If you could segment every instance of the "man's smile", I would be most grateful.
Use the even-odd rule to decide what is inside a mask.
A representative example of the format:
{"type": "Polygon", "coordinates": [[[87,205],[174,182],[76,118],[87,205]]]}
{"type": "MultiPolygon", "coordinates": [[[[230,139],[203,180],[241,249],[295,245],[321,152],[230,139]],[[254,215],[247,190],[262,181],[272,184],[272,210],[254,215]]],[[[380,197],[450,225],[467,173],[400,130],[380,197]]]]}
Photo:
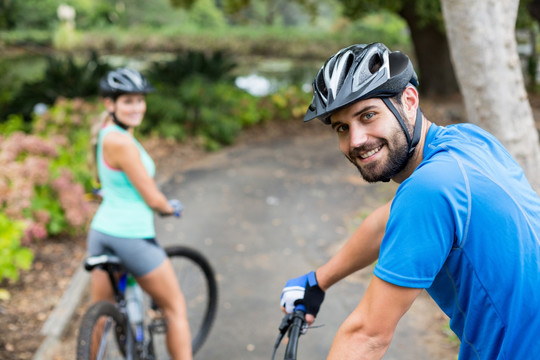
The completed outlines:
{"type": "Polygon", "coordinates": [[[376,148],[366,152],[358,154],[361,159],[365,159],[375,154],[381,150],[382,146],[380,146],[376,148]]]}

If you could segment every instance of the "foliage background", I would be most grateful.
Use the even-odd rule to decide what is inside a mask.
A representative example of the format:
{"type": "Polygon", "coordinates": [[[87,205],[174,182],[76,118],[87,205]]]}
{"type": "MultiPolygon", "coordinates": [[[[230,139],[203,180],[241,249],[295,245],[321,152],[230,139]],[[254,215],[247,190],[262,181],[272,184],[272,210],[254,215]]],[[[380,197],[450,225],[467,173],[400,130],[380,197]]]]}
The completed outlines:
{"type": "MultiPolygon", "coordinates": [[[[31,266],[32,256],[25,247],[31,241],[43,241],[54,236],[84,233],[94,211],[85,200],[93,185],[89,163],[89,137],[91,125],[103,110],[97,94],[97,80],[113,67],[129,65],[142,70],[159,91],[148,96],[148,116],[136,135],[143,137],[154,136],[182,141],[192,139],[209,151],[232,144],[242,129],[267,121],[299,121],[311,97],[301,81],[292,82],[264,96],[252,95],[236,86],[235,80],[245,62],[257,63],[258,58],[287,58],[304,65],[313,63],[313,74],[329,54],[353,43],[383,42],[392,48],[411,53],[413,48],[410,32],[404,19],[398,15],[404,4],[413,2],[420,21],[441,23],[439,1],[417,0],[398,1],[298,0],[294,1],[246,0],[130,0],[0,0],[0,165],[4,171],[0,176],[0,279],[17,280],[18,270],[31,266]],[[76,15],[74,20],[60,20],[58,10],[61,3],[73,6],[76,15]]],[[[534,35],[538,27],[524,9],[528,1],[522,1],[519,24],[534,35]]]]}

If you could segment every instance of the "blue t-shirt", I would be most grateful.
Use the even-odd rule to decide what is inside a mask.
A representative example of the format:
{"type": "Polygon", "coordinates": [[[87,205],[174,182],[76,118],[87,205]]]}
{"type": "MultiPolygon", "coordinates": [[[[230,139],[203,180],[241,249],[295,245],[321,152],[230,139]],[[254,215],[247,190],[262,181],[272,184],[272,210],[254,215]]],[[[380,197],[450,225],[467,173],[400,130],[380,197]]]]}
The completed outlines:
{"type": "Polygon", "coordinates": [[[450,318],[450,326],[461,340],[460,359],[540,359],[540,199],[530,186],[519,166],[495,138],[474,125],[466,124],[442,127],[432,124],[428,132],[424,149],[424,159],[411,176],[400,185],[392,205],[385,235],[380,248],[379,260],[374,271],[376,276],[395,285],[414,288],[425,288],[440,307],[450,318]]]}
{"type": "Polygon", "coordinates": [[[91,228],[112,236],[124,238],[154,238],[155,234],[153,210],[149,207],[123,171],[112,168],[107,164],[103,156],[103,140],[110,132],[119,132],[131,138],[138,149],[141,160],[147,172],[153,178],[155,171],[154,162],[139,142],[128,132],[114,124],[101,129],[98,139],[97,154],[97,165],[99,177],[103,193],[103,200],[95,215],[91,224],[91,228]]]}

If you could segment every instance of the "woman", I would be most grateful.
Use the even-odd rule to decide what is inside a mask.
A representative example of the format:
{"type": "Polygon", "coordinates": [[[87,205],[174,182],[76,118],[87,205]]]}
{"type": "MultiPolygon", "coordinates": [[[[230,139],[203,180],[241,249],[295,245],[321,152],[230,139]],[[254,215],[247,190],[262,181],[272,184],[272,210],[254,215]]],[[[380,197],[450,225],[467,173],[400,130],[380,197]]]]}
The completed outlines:
{"type": "MultiPolygon", "coordinates": [[[[108,73],[100,82],[100,91],[103,97],[107,113],[98,134],[95,151],[97,170],[103,193],[103,201],[97,211],[91,224],[87,242],[89,254],[94,255],[112,252],[121,258],[123,263],[139,284],[158,304],[163,311],[168,326],[167,339],[168,350],[173,359],[192,359],[190,332],[187,318],[185,301],[171,264],[164,251],[156,242],[153,215],[153,210],[163,215],[171,215],[178,211],[174,202],[169,202],[158,189],[153,179],[155,167],[151,158],[133,135],[133,129],[142,122],[146,109],[145,94],[154,90],[143,76],[133,69],[120,68],[108,73]]],[[[114,300],[114,295],[106,272],[96,269],[92,273],[92,301],[107,299],[114,300]]]]}

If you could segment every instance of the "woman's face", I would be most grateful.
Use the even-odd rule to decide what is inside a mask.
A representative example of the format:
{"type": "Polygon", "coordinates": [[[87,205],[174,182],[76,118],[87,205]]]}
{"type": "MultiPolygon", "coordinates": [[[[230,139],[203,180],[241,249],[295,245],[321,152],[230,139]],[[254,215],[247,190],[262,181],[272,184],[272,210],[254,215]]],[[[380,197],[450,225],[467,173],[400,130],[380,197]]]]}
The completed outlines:
{"type": "Polygon", "coordinates": [[[125,94],[120,96],[114,101],[107,99],[106,106],[107,110],[111,113],[114,113],[119,121],[129,127],[137,127],[142,121],[146,111],[146,103],[144,94],[125,94]]]}

